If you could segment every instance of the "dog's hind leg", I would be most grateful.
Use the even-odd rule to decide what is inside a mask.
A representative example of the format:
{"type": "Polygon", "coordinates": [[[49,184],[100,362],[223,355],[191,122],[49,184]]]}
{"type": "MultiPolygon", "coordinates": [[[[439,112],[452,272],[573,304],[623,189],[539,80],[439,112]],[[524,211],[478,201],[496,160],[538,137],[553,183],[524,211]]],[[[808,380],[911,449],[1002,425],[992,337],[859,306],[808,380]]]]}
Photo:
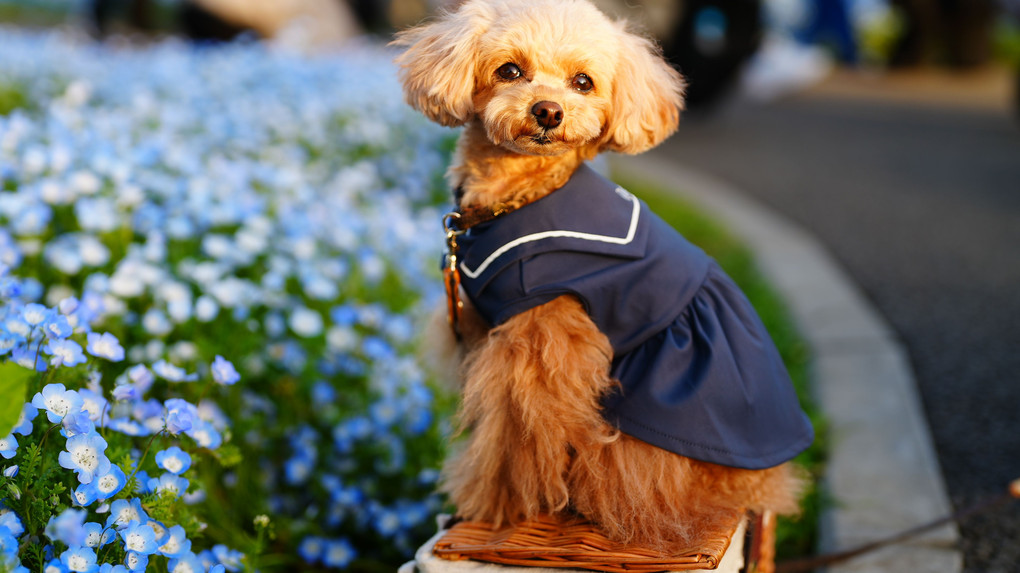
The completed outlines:
{"type": "Polygon", "coordinates": [[[443,487],[463,517],[500,524],[518,522],[542,513],[564,510],[570,502],[566,476],[576,445],[617,439],[617,434],[601,419],[600,398],[614,385],[609,375],[612,352],[608,339],[596,328],[576,298],[565,296],[517,315],[492,330],[485,341],[468,356],[460,420],[461,428],[472,433],[465,449],[446,464],[443,487]]]}

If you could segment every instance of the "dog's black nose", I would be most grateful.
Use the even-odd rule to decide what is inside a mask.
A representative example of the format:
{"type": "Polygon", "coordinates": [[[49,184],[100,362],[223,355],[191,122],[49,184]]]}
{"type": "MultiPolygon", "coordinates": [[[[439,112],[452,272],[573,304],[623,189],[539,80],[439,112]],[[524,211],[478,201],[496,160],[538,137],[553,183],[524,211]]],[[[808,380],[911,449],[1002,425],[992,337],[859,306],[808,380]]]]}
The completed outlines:
{"type": "Polygon", "coordinates": [[[562,107],[557,103],[549,101],[540,101],[531,108],[531,112],[535,117],[539,125],[547,129],[551,129],[556,127],[561,124],[564,114],[562,107]]]}

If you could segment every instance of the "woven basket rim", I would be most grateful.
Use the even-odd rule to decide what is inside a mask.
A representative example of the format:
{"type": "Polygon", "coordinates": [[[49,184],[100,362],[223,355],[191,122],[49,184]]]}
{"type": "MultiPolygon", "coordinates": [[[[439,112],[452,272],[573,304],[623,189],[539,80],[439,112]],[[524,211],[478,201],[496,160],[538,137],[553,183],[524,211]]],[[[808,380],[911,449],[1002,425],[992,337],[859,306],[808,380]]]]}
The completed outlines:
{"type": "Polygon", "coordinates": [[[571,516],[566,517],[543,515],[523,523],[496,528],[489,523],[466,521],[456,523],[441,536],[433,548],[433,553],[440,558],[451,560],[472,560],[509,565],[584,569],[617,573],[671,571],[717,568],[746,515],[742,511],[733,515],[722,530],[710,532],[704,547],[682,551],[670,556],[647,548],[626,546],[610,541],[593,524],[571,516]]]}

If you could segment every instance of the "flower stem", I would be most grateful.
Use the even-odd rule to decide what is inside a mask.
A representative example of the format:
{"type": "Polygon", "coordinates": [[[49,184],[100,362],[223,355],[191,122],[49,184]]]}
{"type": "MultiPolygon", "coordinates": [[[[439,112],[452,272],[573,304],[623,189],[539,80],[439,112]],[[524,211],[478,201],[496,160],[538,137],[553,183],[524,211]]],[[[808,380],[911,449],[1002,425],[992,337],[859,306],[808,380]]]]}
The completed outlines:
{"type": "Polygon", "coordinates": [[[161,430],[153,435],[147,442],[146,447],[138,461],[135,465],[135,467],[131,474],[127,479],[126,482],[130,482],[132,478],[134,478],[140,469],[154,440],[159,436],[162,435],[164,430],[161,430]]]}

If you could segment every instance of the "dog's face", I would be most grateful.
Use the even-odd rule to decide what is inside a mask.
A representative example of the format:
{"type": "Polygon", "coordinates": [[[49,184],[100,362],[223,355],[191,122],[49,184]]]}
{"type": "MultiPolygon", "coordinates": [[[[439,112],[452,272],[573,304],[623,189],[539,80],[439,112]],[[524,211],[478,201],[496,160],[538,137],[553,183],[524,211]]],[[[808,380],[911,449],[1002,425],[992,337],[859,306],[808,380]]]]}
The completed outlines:
{"type": "Polygon", "coordinates": [[[471,0],[440,20],[401,33],[395,43],[409,47],[399,58],[407,101],[433,120],[446,125],[459,125],[474,120],[480,121],[491,143],[522,154],[556,155],[581,146],[637,153],[655,145],[675,130],[682,101],[682,82],[679,75],[660,58],[650,42],[625,31],[623,25],[610,20],[585,0],[471,0]]]}
{"type": "Polygon", "coordinates": [[[616,28],[596,10],[578,10],[576,6],[558,2],[513,12],[509,16],[495,21],[477,41],[478,49],[472,106],[493,143],[520,153],[552,156],[594,142],[600,136],[612,109],[611,95],[617,69],[616,28]]]}

